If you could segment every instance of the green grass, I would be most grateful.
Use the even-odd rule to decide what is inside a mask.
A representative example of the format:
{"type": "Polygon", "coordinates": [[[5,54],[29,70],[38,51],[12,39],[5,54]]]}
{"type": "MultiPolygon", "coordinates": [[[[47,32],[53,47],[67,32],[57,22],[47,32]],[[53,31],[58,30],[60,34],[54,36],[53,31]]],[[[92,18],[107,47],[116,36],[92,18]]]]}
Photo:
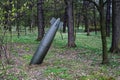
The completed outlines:
{"type": "Polygon", "coordinates": [[[45,70],[45,74],[48,75],[53,75],[55,78],[57,76],[63,79],[70,79],[71,77],[71,75],[67,73],[67,68],[62,68],[64,67],[60,68],[62,67],[49,67],[45,70]]]}
{"type": "MultiPolygon", "coordinates": [[[[76,48],[78,49],[82,48],[87,49],[94,51],[100,52],[102,49],[102,45],[100,33],[98,31],[98,33],[96,36],[94,32],[92,32],[91,31],[90,36],[86,36],[88,35],[85,33],[76,33],[76,38],[75,42],[77,46],[76,48]]],[[[66,46],[67,44],[67,33],[63,33],[62,36],[63,34],[63,41],[59,33],[57,33],[53,43],[55,47],[60,47],[58,48],[66,46]]],[[[111,38],[107,38],[108,45],[108,49],[109,49],[111,44],[110,45],[111,41],[111,38]]]]}
{"type": "Polygon", "coordinates": [[[13,37],[12,41],[13,40],[12,42],[23,43],[38,43],[36,40],[35,36],[31,35],[25,35],[27,36],[23,35],[18,38],[17,36],[13,37]]]}
{"type": "Polygon", "coordinates": [[[116,80],[112,77],[103,76],[95,75],[90,75],[88,76],[83,76],[78,80],[116,80]]]}
{"type": "MultiPolygon", "coordinates": [[[[115,68],[118,68],[119,70],[119,61],[118,63],[117,58],[119,59],[118,55],[111,55],[109,54],[111,63],[108,65],[100,65],[101,59],[102,61],[101,55],[102,57],[102,46],[100,33],[98,31],[98,34],[96,36],[93,31],[92,33],[91,31],[90,36],[87,36],[86,33],[77,33],[75,42],[77,46],[76,48],[71,48],[71,49],[66,47],[67,43],[67,33],[64,33],[62,34],[63,38],[62,40],[60,33],[58,31],[49,50],[45,58],[43,64],[45,65],[39,65],[39,67],[34,67],[32,72],[41,70],[44,77],[45,78],[50,78],[47,80],[57,80],[58,78],[66,80],[107,80],[115,80],[115,78],[113,77],[120,75],[120,71],[115,68]],[[113,76],[110,76],[110,70],[111,70],[115,71],[113,76]],[[89,61],[92,61],[90,64],[89,61]],[[76,57],[73,57],[74,56],[76,57]],[[43,68],[44,67],[46,68],[43,68]]],[[[16,68],[23,70],[22,69],[24,70],[19,73],[20,74],[14,77],[14,73],[11,73],[8,77],[8,79],[15,80],[19,80],[18,77],[21,76],[24,78],[28,79],[27,77],[29,77],[28,72],[26,72],[25,68],[23,65],[26,65],[28,65],[30,61],[40,42],[38,42],[36,41],[37,33],[30,33],[26,35],[22,35],[18,38],[16,34],[15,33],[12,39],[12,43],[17,44],[17,46],[13,48],[12,47],[11,53],[18,59],[20,58],[22,62],[20,63],[24,64],[22,65],[18,65],[21,66],[16,68]],[[20,53],[22,53],[23,54],[19,56],[20,53]],[[20,51],[18,50],[20,49],[20,51]],[[19,54],[18,52],[19,51],[19,54]],[[15,55],[16,54],[18,55],[15,55]],[[24,75],[26,76],[23,76],[24,75]]],[[[109,50],[111,43],[111,38],[107,38],[108,48],[109,50]]],[[[9,37],[7,37],[8,43],[11,42],[10,37],[8,34],[9,37]]],[[[27,70],[30,71],[32,71],[32,69],[27,70]]],[[[14,64],[16,64],[15,62],[14,60],[14,64]]],[[[37,74],[32,74],[35,75],[37,74]]],[[[22,79],[24,80],[26,79],[22,79]]]]}
{"type": "MultiPolygon", "coordinates": [[[[39,43],[35,40],[37,39],[37,34],[35,33],[29,33],[26,35],[25,35],[21,33],[19,37],[19,39],[16,32],[13,32],[12,34],[12,38],[11,35],[9,32],[6,32],[5,36],[3,37],[6,44],[6,42],[12,43],[10,42],[15,43],[39,43]]],[[[2,36],[4,35],[2,34],[1,34],[2,36]]]]}
{"type": "Polygon", "coordinates": [[[27,61],[30,61],[32,59],[32,55],[26,54],[21,57],[27,61]]]}

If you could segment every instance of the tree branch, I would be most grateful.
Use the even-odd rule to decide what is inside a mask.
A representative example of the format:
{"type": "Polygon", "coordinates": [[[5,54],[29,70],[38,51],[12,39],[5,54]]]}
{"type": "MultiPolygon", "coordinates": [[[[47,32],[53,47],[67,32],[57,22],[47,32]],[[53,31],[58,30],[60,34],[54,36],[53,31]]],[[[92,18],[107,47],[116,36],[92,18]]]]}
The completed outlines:
{"type": "Polygon", "coordinates": [[[93,3],[96,7],[99,12],[99,6],[95,1],[91,0],[86,0],[84,1],[88,1],[92,3],[93,3]]]}
{"type": "MultiPolygon", "coordinates": [[[[109,3],[109,0],[106,0],[103,4],[103,8],[105,4],[108,3],[109,3]]],[[[110,4],[111,2],[112,4],[112,0],[110,0],[110,4]]]]}
{"type": "MultiPolygon", "coordinates": [[[[103,8],[105,4],[109,2],[109,0],[106,0],[103,4],[103,8]]],[[[110,0],[110,4],[111,2],[111,0],[110,0]]]]}

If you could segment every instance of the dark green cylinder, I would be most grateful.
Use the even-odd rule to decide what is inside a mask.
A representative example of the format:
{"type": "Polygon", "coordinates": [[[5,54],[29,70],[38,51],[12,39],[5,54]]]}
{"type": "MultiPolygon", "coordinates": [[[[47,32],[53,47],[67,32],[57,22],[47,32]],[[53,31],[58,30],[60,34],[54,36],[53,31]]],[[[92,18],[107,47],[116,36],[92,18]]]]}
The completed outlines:
{"type": "Polygon", "coordinates": [[[43,61],[49,49],[51,44],[58,29],[60,22],[60,18],[59,18],[53,23],[55,24],[51,25],[51,27],[41,41],[36,51],[31,60],[30,65],[33,64],[41,64],[43,61]]]}

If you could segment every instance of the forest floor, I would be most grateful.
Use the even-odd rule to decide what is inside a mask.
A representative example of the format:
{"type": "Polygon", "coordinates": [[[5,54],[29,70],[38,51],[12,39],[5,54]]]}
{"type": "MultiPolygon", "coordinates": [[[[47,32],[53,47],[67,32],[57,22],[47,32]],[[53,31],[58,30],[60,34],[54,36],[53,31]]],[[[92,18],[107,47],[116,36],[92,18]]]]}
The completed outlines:
{"type": "MultiPolygon", "coordinates": [[[[29,65],[31,59],[36,50],[39,43],[39,42],[34,41],[35,37],[34,36],[31,40],[31,36],[24,36],[19,39],[13,38],[13,42],[7,44],[8,51],[7,52],[9,64],[7,64],[4,55],[2,56],[0,68],[0,80],[120,80],[120,54],[113,54],[109,53],[109,56],[110,64],[106,65],[102,65],[101,63],[102,61],[102,57],[101,44],[100,35],[93,35],[93,32],[91,36],[86,36],[86,34],[77,34],[76,39],[77,48],[71,48],[71,49],[64,46],[67,44],[67,39],[66,35],[68,34],[63,34],[63,38],[65,38],[62,40],[59,33],[58,33],[53,42],[42,64],[38,65],[29,65]]],[[[108,48],[110,45],[110,38],[108,38],[108,48]]]]}

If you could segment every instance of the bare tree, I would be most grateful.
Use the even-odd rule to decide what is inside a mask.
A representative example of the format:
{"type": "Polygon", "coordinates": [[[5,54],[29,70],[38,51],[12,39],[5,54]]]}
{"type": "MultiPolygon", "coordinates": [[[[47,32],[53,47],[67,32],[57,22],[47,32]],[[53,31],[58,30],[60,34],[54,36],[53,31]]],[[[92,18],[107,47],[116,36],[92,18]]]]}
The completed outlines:
{"type": "Polygon", "coordinates": [[[98,5],[95,1],[91,0],[85,0],[91,2],[97,7],[100,17],[100,22],[101,32],[102,46],[102,56],[103,60],[102,58],[102,64],[108,64],[109,63],[107,50],[107,46],[106,33],[105,21],[104,10],[104,6],[107,1],[101,0],[99,0],[99,4],[98,5]]]}

